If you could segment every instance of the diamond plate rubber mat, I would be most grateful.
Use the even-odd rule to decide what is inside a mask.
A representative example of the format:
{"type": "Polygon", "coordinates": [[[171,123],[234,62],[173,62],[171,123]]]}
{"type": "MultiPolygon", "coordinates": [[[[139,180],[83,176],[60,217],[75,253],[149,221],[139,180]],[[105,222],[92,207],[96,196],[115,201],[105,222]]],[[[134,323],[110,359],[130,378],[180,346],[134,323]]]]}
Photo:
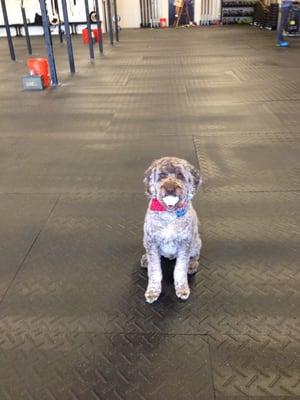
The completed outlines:
{"type": "Polygon", "coordinates": [[[298,310],[300,306],[299,291],[298,287],[300,275],[299,268],[299,208],[298,193],[239,193],[216,191],[201,194],[196,201],[196,205],[202,226],[201,232],[204,245],[202,253],[202,264],[205,265],[206,286],[209,290],[208,305],[210,323],[208,328],[211,333],[246,334],[257,335],[272,334],[279,337],[284,334],[300,336],[300,320],[298,310]]]}
{"type": "Polygon", "coordinates": [[[135,191],[142,194],[144,190],[142,182],[144,171],[154,159],[170,154],[189,159],[196,165],[197,159],[194,153],[194,145],[192,137],[186,138],[170,137],[149,138],[132,142],[124,139],[112,140],[107,137],[101,140],[97,139],[45,137],[47,138],[36,138],[18,139],[13,152],[8,152],[2,163],[2,170],[0,174],[0,191],[5,192],[50,193],[73,192],[101,192],[105,191],[130,192],[135,191]],[[143,153],[146,146],[147,154],[143,153]],[[14,169],[10,168],[13,163],[14,169]]]}
{"type": "Polygon", "coordinates": [[[118,194],[90,194],[73,196],[69,195],[61,198],[38,241],[32,250],[0,310],[0,332],[5,336],[29,332],[39,332],[44,335],[57,332],[124,332],[207,333],[209,289],[205,287],[207,278],[205,269],[191,279],[194,301],[184,303],[177,300],[171,278],[172,265],[165,265],[165,283],[162,297],[160,302],[150,308],[145,302],[144,297],[147,281],[146,271],[140,268],[139,263],[143,251],[142,242],[143,220],[147,205],[147,201],[144,195],[118,194]]]}
{"type": "Polygon", "coordinates": [[[271,191],[300,190],[299,169],[300,165],[299,161],[300,141],[297,137],[292,137],[283,132],[281,135],[265,135],[261,134],[249,135],[225,135],[221,136],[196,138],[195,143],[199,160],[204,177],[205,185],[205,189],[237,191],[271,191]]]}
{"type": "Polygon", "coordinates": [[[43,399],[76,400],[97,399],[102,400],[109,399],[114,400],[159,399],[188,400],[192,398],[211,399],[213,395],[213,390],[208,347],[208,343],[199,336],[149,335],[61,335],[57,334],[51,337],[29,336],[20,336],[13,342],[2,347],[0,351],[0,369],[1,377],[0,396],[2,400],[13,399],[29,399],[39,400],[43,399]]]}
{"type": "Polygon", "coordinates": [[[130,134],[134,133],[146,136],[158,134],[175,134],[180,137],[190,135],[206,135],[210,133],[222,132],[227,133],[234,132],[241,133],[241,126],[245,132],[250,132],[269,131],[282,132],[286,128],[273,113],[262,104],[247,104],[247,106],[240,104],[231,104],[227,101],[222,104],[218,104],[217,99],[212,99],[206,102],[209,104],[196,104],[191,100],[189,105],[182,114],[182,109],[181,100],[176,100],[177,103],[171,105],[157,104],[146,108],[144,104],[135,107],[132,113],[128,113],[128,108],[125,115],[121,112],[114,118],[107,130],[108,135],[115,134],[130,134]]]}
{"type": "Polygon", "coordinates": [[[216,391],[216,399],[220,400],[227,399],[242,399],[246,398],[265,399],[298,399],[300,395],[299,377],[300,365],[300,353],[299,349],[300,337],[296,338],[289,336],[277,338],[276,334],[267,336],[253,336],[250,334],[245,336],[225,336],[215,337],[210,340],[210,346],[212,353],[213,375],[216,391]]]}
{"type": "MultiPolygon", "coordinates": [[[[300,41],[294,39],[287,50],[274,47],[274,34],[252,27],[212,26],[194,29],[122,30],[120,43],[110,47],[105,37],[105,55],[91,63],[80,35],[73,37],[77,74],[69,75],[64,46],[53,39],[60,87],[38,93],[22,92],[17,77],[27,73],[25,45],[22,38],[13,38],[19,63],[6,62],[7,42],[1,38],[0,81],[0,242],[0,400],[245,400],[300,400],[299,193],[299,89],[300,41]],[[169,154],[185,158],[202,168],[205,184],[193,203],[200,217],[203,243],[199,272],[190,278],[191,296],[187,302],[179,301],[175,296],[172,278],[174,263],[162,260],[164,273],[163,292],[158,302],[150,306],[143,300],[148,274],[138,266],[142,252],[142,226],[147,205],[142,180],[144,170],[153,159],[169,154]]],[[[35,55],[45,57],[43,38],[32,38],[35,55]]]]}
{"type": "Polygon", "coordinates": [[[0,303],[7,289],[25,258],[28,251],[44,226],[51,211],[55,204],[57,196],[36,195],[34,196],[28,195],[10,194],[0,195],[0,213],[1,217],[0,232],[0,303]]]}
{"type": "Polygon", "coordinates": [[[300,305],[297,286],[299,275],[298,265],[299,253],[298,245],[299,237],[296,221],[298,210],[298,197],[296,193],[266,193],[240,194],[204,193],[194,202],[202,223],[201,233],[204,244],[199,273],[191,279],[191,302],[177,302],[170,274],[173,265],[165,265],[166,278],[162,298],[152,308],[145,304],[144,296],[147,280],[145,271],[140,269],[139,262],[142,252],[142,226],[146,205],[144,196],[124,194],[63,196],[60,200],[35,246],[32,250],[0,310],[1,329],[3,336],[36,331],[45,334],[49,332],[152,332],[175,333],[243,333],[248,332],[265,334],[276,331],[278,335],[300,332],[300,321],[296,314],[300,305]]]}

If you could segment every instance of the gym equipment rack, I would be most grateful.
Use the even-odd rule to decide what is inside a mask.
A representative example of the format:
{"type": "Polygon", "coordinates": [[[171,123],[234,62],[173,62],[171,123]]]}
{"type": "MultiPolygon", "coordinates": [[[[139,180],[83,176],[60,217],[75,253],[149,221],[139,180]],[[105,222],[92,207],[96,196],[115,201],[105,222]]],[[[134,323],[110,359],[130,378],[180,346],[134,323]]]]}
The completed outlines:
{"type": "Polygon", "coordinates": [[[222,0],[221,17],[221,24],[249,24],[253,22],[253,18],[254,12],[255,1],[247,0],[222,0]]]}

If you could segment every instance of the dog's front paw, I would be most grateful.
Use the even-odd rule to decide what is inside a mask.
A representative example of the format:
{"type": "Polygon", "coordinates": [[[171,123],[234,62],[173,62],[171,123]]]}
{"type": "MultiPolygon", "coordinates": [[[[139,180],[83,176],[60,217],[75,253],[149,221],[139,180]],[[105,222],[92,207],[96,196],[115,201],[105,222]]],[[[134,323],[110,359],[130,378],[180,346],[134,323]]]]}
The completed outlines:
{"type": "Polygon", "coordinates": [[[197,259],[193,258],[191,258],[189,262],[188,270],[188,274],[191,275],[196,273],[198,269],[199,263],[199,261],[197,259]]]}
{"type": "Polygon", "coordinates": [[[188,285],[186,282],[185,284],[179,285],[175,287],[177,297],[183,300],[187,300],[188,299],[190,294],[190,290],[188,285]]]}
{"type": "Polygon", "coordinates": [[[156,301],[159,297],[161,293],[161,287],[155,287],[153,286],[149,287],[149,285],[145,293],[145,298],[147,302],[151,304],[152,303],[156,301]]]}
{"type": "Polygon", "coordinates": [[[148,263],[147,254],[144,254],[141,258],[140,262],[141,268],[146,268],[148,267],[148,263]]]}

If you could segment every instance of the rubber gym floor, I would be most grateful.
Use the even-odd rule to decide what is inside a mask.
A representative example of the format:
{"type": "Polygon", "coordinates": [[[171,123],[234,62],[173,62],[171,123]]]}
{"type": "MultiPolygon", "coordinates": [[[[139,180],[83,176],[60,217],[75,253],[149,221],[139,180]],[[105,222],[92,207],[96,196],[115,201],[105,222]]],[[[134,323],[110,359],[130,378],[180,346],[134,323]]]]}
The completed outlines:
{"type": "MultiPolygon", "coordinates": [[[[101,58],[95,47],[96,61],[89,63],[88,49],[78,37],[73,39],[77,74],[69,77],[65,46],[54,37],[55,51],[60,88],[40,92],[22,92],[20,77],[27,73],[24,38],[14,39],[18,62],[8,62],[7,40],[1,38],[0,141],[0,400],[178,400],[241,400],[300,400],[300,316],[299,229],[300,39],[291,40],[291,48],[281,49],[274,46],[274,33],[251,27],[208,27],[199,29],[157,30],[122,30],[120,43],[111,48],[106,42],[105,56],[101,58]],[[144,171],[152,160],[166,154],[185,158],[201,168],[205,183],[193,203],[200,217],[203,246],[200,271],[191,279],[191,296],[185,303],[176,298],[171,280],[172,265],[164,263],[164,289],[160,300],[152,305],[145,303],[146,271],[139,268],[139,260],[142,253],[142,226],[147,204],[142,181],[144,171]]],[[[45,55],[43,38],[33,38],[34,55],[45,55]]]]}

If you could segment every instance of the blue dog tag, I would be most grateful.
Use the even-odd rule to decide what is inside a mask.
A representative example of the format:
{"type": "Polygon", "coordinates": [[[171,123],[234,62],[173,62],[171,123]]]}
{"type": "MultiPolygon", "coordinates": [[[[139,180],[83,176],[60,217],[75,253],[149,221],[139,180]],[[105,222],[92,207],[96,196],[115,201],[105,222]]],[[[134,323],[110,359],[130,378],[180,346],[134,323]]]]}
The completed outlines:
{"type": "Polygon", "coordinates": [[[181,217],[185,215],[186,213],[186,209],[184,208],[180,208],[182,209],[178,209],[176,212],[177,217],[181,217]]]}

